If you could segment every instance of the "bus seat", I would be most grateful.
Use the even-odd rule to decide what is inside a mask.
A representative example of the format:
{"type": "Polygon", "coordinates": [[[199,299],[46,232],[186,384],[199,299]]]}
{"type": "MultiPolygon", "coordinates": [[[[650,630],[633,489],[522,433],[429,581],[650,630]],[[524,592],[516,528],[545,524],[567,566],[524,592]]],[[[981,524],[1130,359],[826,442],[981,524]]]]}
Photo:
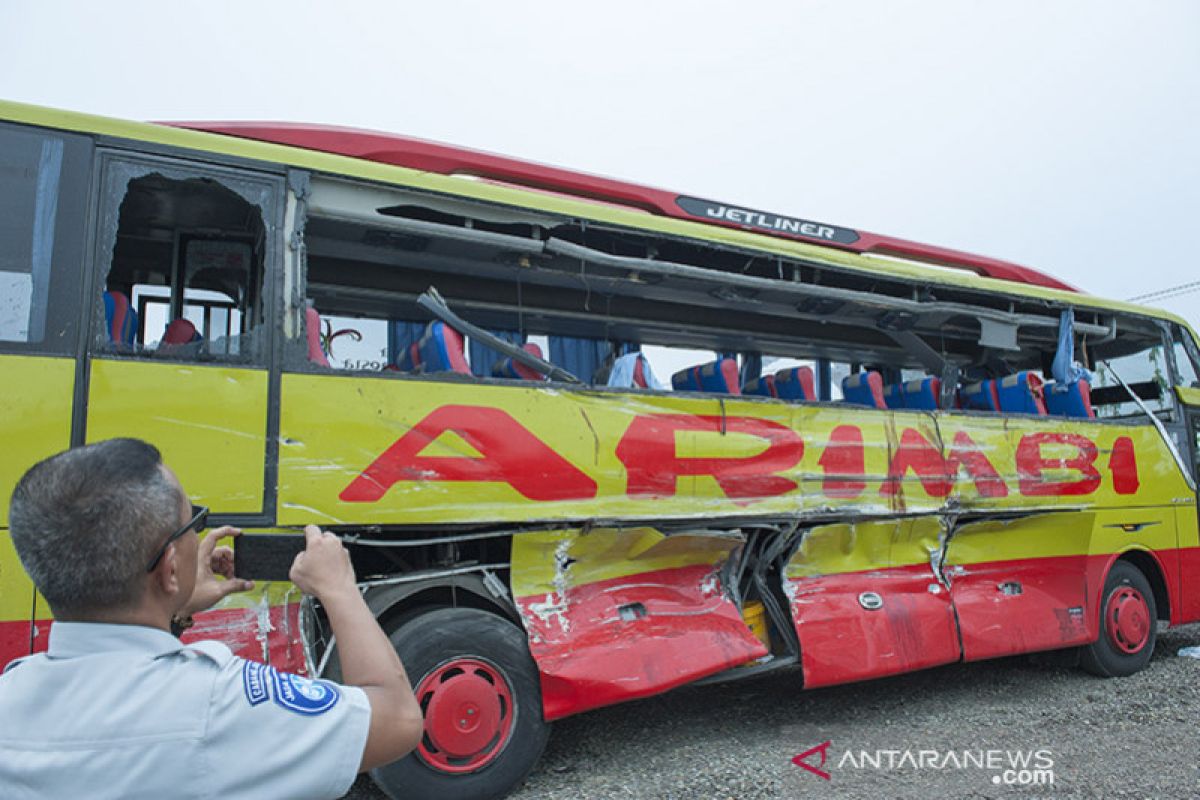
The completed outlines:
{"type": "Polygon", "coordinates": [[[932,410],[937,410],[939,406],[939,398],[941,387],[941,380],[936,377],[929,376],[924,378],[909,381],[903,385],[904,407],[909,409],[932,410]]]}
{"type": "MultiPolygon", "coordinates": [[[[534,369],[518,362],[509,357],[495,363],[492,370],[493,376],[497,377],[522,380],[539,381],[545,380],[546,376],[534,369]]],[[[534,343],[523,344],[522,349],[540,359],[544,357],[539,345],[534,343]]]]}
{"type": "Polygon", "coordinates": [[[1000,410],[1012,413],[1023,413],[1045,415],[1047,411],[1043,397],[1043,381],[1035,372],[1023,371],[997,380],[997,388],[1000,410]]]}
{"type": "Polygon", "coordinates": [[[189,344],[203,340],[202,336],[191,321],[184,318],[179,318],[172,321],[167,327],[161,340],[160,347],[174,347],[189,344]]]}
{"type": "Polygon", "coordinates": [[[967,409],[999,411],[1000,407],[997,388],[995,380],[988,379],[962,387],[959,397],[963,407],[967,409]]]}
{"type": "Polygon", "coordinates": [[[698,391],[741,395],[738,381],[738,369],[736,360],[731,358],[722,358],[710,363],[681,370],[672,376],[672,385],[678,391],[698,391]]]}
{"type": "Polygon", "coordinates": [[[813,369],[805,365],[778,370],[775,374],[775,384],[778,397],[782,399],[808,401],[813,401],[817,399],[813,369]]]}
{"type": "Polygon", "coordinates": [[[106,291],[103,296],[105,313],[106,331],[109,341],[116,345],[131,346],[135,343],[138,328],[138,316],[131,306],[128,298],[124,293],[116,291],[106,291]]]}
{"type": "Polygon", "coordinates": [[[640,388],[661,389],[644,355],[639,351],[633,351],[619,356],[613,363],[608,375],[605,385],[618,388],[640,388]]]}
{"type": "Polygon", "coordinates": [[[882,377],[878,371],[866,371],[847,376],[842,383],[844,402],[879,408],[887,408],[883,393],[882,377]]]}
{"type": "Polygon", "coordinates": [[[419,372],[421,365],[420,350],[420,346],[419,342],[413,342],[404,348],[396,362],[397,369],[404,372],[419,372]]]}
{"type": "Polygon", "coordinates": [[[321,345],[321,321],[319,313],[314,307],[308,306],[305,311],[305,329],[308,361],[319,366],[329,367],[328,359],[321,345]]]}
{"type": "Polygon", "coordinates": [[[774,398],[778,398],[777,381],[776,376],[772,375],[765,375],[758,378],[749,380],[742,388],[742,394],[774,398]]]}
{"type": "Polygon", "coordinates": [[[884,386],[883,393],[884,401],[888,409],[902,409],[906,407],[905,400],[905,384],[900,382],[884,386]]]}
{"type": "Polygon", "coordinates": [[[469,366],[464,355],[464,339],[458,331],[439,320],[429,323],[419,343],[419,352],[422,371],[426,373],[439,372],[451,372],[470,374],[469,366]]]}
{"type": "Polygon", "coordinates": [[[1082,418],[1095,418],[1095,414],[1090,401],[1090,383],[1082,378],[1070,383],[1062,384],[1051,382],[1044,385],[1044,400],[1049,414],[1082,418]]]}

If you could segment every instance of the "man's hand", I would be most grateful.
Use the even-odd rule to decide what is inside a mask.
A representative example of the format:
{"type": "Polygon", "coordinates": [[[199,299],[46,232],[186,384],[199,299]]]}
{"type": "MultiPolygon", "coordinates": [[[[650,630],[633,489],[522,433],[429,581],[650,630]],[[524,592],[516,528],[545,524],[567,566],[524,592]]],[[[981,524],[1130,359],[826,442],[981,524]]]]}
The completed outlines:
{"type": "Polygon", "coordinates": [[[324,602],[330,597],[349,592],[357,595],[356,579],[348,552],[335,534],[320,530],[316,525],[309,525],[305,527],[306,550],[297,555],[290,570],[289,579],[305,593],[316,597],[324,602]]]}
{"type": "Polygon", "coordinates": [[[234,561],[232,549],[226,546],[217,547],[217,542],[222,538],[240,536],[241,530],[230,526],[224,526],[211,531],[201,539],[198,550],[196,583],[191,597],[180,614],[185,617],[207,610],[229,594],[253,588],[253,582],[234,577],[234,561]],[[217,576],[225,579],[220,581],[217,576]]]}

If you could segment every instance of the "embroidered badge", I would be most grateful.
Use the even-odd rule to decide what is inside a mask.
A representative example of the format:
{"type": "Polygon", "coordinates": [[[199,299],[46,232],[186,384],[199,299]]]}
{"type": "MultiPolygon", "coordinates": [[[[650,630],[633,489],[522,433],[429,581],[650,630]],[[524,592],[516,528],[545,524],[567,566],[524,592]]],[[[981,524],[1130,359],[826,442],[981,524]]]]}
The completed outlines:
{"type": "Polygon", "coordinates": [[[247,660],[243,666],[243,681],[244,689],[247,700],[251,706],[255,706],[267,700],[270,695],[268,684],[267,673],[273,670],[263,664],[247,660]]]}
{"type": "Polygon", "coordinates": [[[320,715],[334,707],[340,698],[340,691],[336,685],[322,680],[312,680],[288,673],[283,673],[270,669],[275,703],[290,711],[305,715],[320,715]]]}

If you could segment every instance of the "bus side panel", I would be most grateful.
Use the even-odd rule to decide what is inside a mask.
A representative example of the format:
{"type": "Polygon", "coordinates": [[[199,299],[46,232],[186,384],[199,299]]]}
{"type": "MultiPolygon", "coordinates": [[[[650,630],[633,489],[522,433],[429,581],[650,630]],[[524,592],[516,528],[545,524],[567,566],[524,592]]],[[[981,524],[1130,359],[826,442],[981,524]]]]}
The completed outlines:
{"type": "Polygon", "coordinates": [[[160,362],[96,360],[92,364],[89,392],[87,441],[92,442],[120,436],[137,436],[157,446],[195,503],[209,506],[214,513],[259,513],[263,512],[267,408],[267,374],[265,370],[160,362]]]}
{"type": "Polygon", "coordinates": [[[0,461],[0,492],[0,527],[7,528],[10,493],[22,474],[35,463],[70,446],[71,420],[75,364],[74,359],[24,356],[0,356],[0,442],[4,442],[3,457],[0,461]]]}
{"type": "Polygon", "coordinates": [[[679,533],[668,536],[648,527],[621,530],[557,531],[514,535],[512,554],[512,590],[529,637],[530,650],[540,670],[545,719],[550,720],[598,707],[658,693],[768,654],[767,648],[752,632],[722,588],[718,569],[744,541],[739,535],[679,533]]]}
{"type": "Polygon", "coordinates": [[[990,520],[962,525],[954,531],[948,545],[944,568],[959,617],[964,660],[976,660],[1081,644],[1094,639],[1097,627],[1089,599],[1088,549],[1096,514],[1067,512],[1004,520],[990,520]]]}
{"type": "Polygon", "coordinates": [[[275,582],[258,582],[250,592],[232,595],[223,599],[213,609],[195,616],[195,624],[181,636],[182,641],[218,640],[230,647],[234,654],[243,658],[269,664],[279,670],[304,675],[307,671],[299,623],[299,590],[288,581],[275,582]]]}
{"type": "Polygon", "coordinates": [[[30,654],[34,593],[34,588],[19,562],[8,531],[0,529],[0,670],[13,659],[30,654]]]}
{"type": "MultiPolygon", "coordinates": [[[[38,461],[68,447],[70,443],[71,417],[75,364],[74,359],[10,355],[0,357],[0,442],[4,443],[4,456],[0,463],[0,541],[0,666],[15,657],[29,654],[34,610],[34,593],[32,584],[19,562],[8,531],[8,515],[11,490],[25,471],[38,461]]],[[[42,600],[38,613],[48,617],[48,609],[42,600]]],[[[43,634],[48,630],[48,624],[37,626],[43,634]]]]}
{"type": "Polygon", "coordinates": [[[936,517],[817,526],[806,532],[785,570],[785,587],[800,644],[806,688],[862,680],[949,663],[960,657],[951,599],[931,565],[930,550],[937,551],[940,525],[936,517]]]}
{"type": "Polygon", "coordinates": [[[1179,548],[1178,581],[1179,591],[1172,599],[1172,624],[1185,624],[1200,620],[1200,532],[1196,506],[1176,507],[1176,519],[1179,548]]]}
{"type": "Polygon", "coordinates": [[[1099,634],[1100,607],[1103,601],[1102,593],[1109,569],[1119,556],[1132,554],[1149,557],[1161,575],[1171,609],[1171,622],[1175,623],[1180,613],[1180,599],[1183,595],[1179,578],[1182,552],[1179,548],[1180,535],[1176,523],[1176,510],[1169,507],[1147,508],[1114,509],[1097,513],[1088,556],[1089,572],[1089,624],[1094,618],[1096,626],[1089,641],[1094,641],[1099,634]]]}

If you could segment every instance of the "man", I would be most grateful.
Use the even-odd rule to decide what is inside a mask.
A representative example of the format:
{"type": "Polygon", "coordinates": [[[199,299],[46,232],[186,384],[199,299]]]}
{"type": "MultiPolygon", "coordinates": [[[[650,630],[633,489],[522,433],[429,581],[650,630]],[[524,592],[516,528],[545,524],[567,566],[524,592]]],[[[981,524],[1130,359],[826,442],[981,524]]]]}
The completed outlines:
{"type": "Polygon", "coordinates": [[[170,632],[172,625],[251,585],[232,576],[232,552],[215,543],[240,531],[224,526],[199,539],[207,509],[195,508],[155,447],[134,439],[115,439],[60,453],[32,467],[17,484],[10,507],[10,533],[23,565],[55,614],[47,652],[14,661],[0,677],[0,798],[19,798],[324,798],[345,795],[358,772],[391,762],[415,748],[422,734],[422,716],[399,658],[359,594],[348,554],[335,536],[308,525],[306,550],[295,558],[289,577],[301,590],[321,600],[336,639],[346,686],[309,680],[233,656],[223,644],[205,641],[185,646],[170,632]]]}

